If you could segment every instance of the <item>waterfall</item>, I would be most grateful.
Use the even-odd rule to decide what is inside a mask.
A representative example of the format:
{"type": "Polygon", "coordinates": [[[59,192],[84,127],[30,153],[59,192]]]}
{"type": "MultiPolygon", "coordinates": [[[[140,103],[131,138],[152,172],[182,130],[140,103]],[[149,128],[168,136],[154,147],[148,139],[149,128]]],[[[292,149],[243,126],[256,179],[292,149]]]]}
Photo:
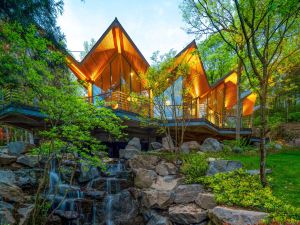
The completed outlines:
{"type": "Polygon", "coordinates": [[[51,202],[53,202],[52,207],[52,209],[56,209],[56,213],[59,213],[60,215],[64,215],[69,218],[73,220],[77,218],[77,219],[76,223],[79,224],[79,216],[81,215],[80,210],[77,206],[76,204],[76,200],[83,198],[83,193],[80,189],[79,187],[63,183],[61,180],[59,173],[57,172],[56,161],[54,158],[53,160],[51,160],[49,176],[49,188],[48,197],[51,202]]]}

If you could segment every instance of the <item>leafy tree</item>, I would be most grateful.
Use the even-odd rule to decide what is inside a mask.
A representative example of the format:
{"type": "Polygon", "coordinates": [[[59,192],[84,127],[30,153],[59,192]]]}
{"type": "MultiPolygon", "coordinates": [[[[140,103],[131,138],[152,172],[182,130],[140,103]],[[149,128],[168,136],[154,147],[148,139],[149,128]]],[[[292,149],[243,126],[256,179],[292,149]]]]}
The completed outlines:
{"type": "Polygon", "coordinates": [[[204,36],[210,35],[209,39],[223,40],[223,44],[219,43],[220,46],[227,46],[222,56],[224,58],[229,55],[224,55],[224,53],[231,52],[235,52],[238,56],[236,61],[237,75],[237,87],[236,122],[236,140],[240,140],[240,133],[242,113],[241,107],[241,81],[243,65],[245,40],[243,37],[240,26],[236,22],[233,7],[230,0],[219,1],[193,0],[184,0],[181,6],[184,19],[189,26],[186,30],[190,33],[193,33],[199,36],[206,35],[204,36]]]}
{"type": "MultiPolygon", "coordinates": [[[[282,73],[286,61],[293,61],[290,59],[299,54],[299,45],[295,43],[299,36],[299,2],[296,0],[292,1],[270,0],[259,1],[253,0],[242,1],[236,0],[220,0],[216,1],[204,0],[187,0],[188,4],[193,7],[193,13],[199,17],[203,16],[198,24],[193,22],[194,27],[204,27],[213,32],[218,32],[226,43],[234,49],[240,61],[244,67],[244,70],[252,87],[258,94],[260,102],[260,140],[261,138],[260,151],[261,158],[260,165],[260,171],[261,181],[263,185],[267,184],[265,169],[266,165],[266,151],[265,144],[267,129],[267,109],[266,105],[271,81],[275,79],[274,75],[282,73]],[[226,33],[238,38],[231,43],[223,33],[236,28],[238,31],[238,36],[234,36],[235,32],[226,33]],[[241,39],[243,44],[240,48],[236,48],[241,39]]],[[[195,17],[190,17],[195,20],[195,17]]]]}
{"type": "Polygon", "coordinates": [[[209,38],[205,39],[199,43],[198,47],[204,66],[208,79],[211,84],[215,83],[217,80],[221,78],[231,70],[235,69],[237,60],[236,57],[235,52],[229,47],[224,42],[220,36],[216,34],[217,35],[211,35],[209,38]]]}
{"type": "Polygon", "coordinates": [[[0,20],[5,20],[11,22],[16,22],[20,24],[24,27],[32,25],[32,24],[39,28],[45,35],[49,39],[53,41],[55,45],[62,47],[64,46],[63,42],[64,38],[63,34],[61,33],[60,29],[57,25],[57,20],[58,15],[62,14],[63,10],[63,0],[3,0],[0,4],[0,20]]]}
{"type": "MultiPolygon", "coordinates": [[[[120,138],[122,134],[121,120],[110,109],[103,107],[90,104],[83,98],[79,94],[78,83],[72,81],[68,72],[65,61],[65,56],[59,51],[52,47],[52,42],[42,37],[34,25],[25,28],[18,24],[14,23],[1,23],[0,61],[5,73],[1,73],[1,87],[7,87],[5,80],[9,81],[9,88],[22,90],[20,104],[26,100],[26,104],[32,103],[33,99],[37,99],[40,110],[44,113],[45,117],[44,125],[45,129],[38,134],[41,140],[41,145],[32,152],[41,156],[45,160],[44,175],[40,182],[36,196],[35,207],[33,212],[31,224],[45,224],[47,220],[48,201],[45,197],[46,191],[48,187],[48,175],[50,168],[50,161],[55,158],[59,162],[67,157],[70,157],[79,163],[97,166],[103,166],[102,160],[106,155],[100,152],[105,149],[104,145],[92,135],[92,131],[99,128],[108,133],[111,138],[120,138]]],[[[73,180],[73,176],[78,164],[74,164],[73,173],[69,182],[72,184],[73,180]]]]}

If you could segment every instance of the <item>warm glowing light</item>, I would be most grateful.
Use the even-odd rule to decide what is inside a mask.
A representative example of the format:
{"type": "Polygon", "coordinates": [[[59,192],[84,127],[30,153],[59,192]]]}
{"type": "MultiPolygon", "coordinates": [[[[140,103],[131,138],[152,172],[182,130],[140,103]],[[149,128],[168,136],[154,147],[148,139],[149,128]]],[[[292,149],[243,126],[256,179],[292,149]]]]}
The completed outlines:
{"type": "Polygon", "coordinates": [[[170,100],[166,100],[166,102],[165,102],[167,106],[171,105],[171,104],[170,100]]]}
{"type": "Polygon", "coordinates": [[[116,104],[112,106],[113,109],[117,109],[118,108],[118,104],[116,104]]]}
{"type": "Polygon", "coordinates": [[[132,72],[129,74],[132,76],[135,74],[132,72]]]}

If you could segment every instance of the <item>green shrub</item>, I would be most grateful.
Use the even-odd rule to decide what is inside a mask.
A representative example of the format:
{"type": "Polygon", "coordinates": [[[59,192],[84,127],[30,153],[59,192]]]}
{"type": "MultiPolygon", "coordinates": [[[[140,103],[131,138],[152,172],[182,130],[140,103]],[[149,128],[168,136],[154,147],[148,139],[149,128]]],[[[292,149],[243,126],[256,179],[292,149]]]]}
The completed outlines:
{"type": "Polygon", "coordinates": [[[300,122],[300,112],[291,112],[290,114],[289,112],[288,118],[289,122],[300,122]]]}
{"type": "Polygon", "coordinates": [[[220,173],[213,176],[204,177],[198,180],[198,182],[203,183],[208,187],[212,189],[216,197],[216,201],[220,204],[231,206],[238,206],[258,210],[264,211],[270,213],[270,219],[274,221],[280,222],[284,222],[295,223],[300,220],[300,209],[286,204],[274,196],[270,187],[263,187],[258,176],[250,175],[242,170],[238,170],[228,173],[220,173]]]}
{"type": "Polygon", "coordinates": [[[192,183],[199,178],[203,177],[205,175],[208,168],[208,163],[206,159],[206,156],[201,154],[196,153],[194,154],[187,154],[181,157],[183,163],[181,167],[181,171],[186,177],[186,182],[188,183],[192,183]]]}

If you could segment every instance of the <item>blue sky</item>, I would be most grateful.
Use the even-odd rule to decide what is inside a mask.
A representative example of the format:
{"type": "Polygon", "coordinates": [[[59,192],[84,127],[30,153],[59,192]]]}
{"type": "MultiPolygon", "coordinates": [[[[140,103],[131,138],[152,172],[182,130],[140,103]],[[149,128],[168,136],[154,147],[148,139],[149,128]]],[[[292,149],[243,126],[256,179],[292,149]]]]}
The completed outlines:
{"type": "Polygon", "coordinates": [[[194,39],[193,35],[188,35],[182,28],[184,25],[179,7],[181,0],[86,0],[83,2],[79,0],[65,0],[64,13],[58,19],[58,23],[66,37],[68,49],[72,51],[79,51],[83,50],[83,42],[92,38],[97,40],[116,17],[125,29],[147,60],[151,63],[150,58],[153,52],[159,50],[162,54],[173,48],[178,52],[194,39]]]}

